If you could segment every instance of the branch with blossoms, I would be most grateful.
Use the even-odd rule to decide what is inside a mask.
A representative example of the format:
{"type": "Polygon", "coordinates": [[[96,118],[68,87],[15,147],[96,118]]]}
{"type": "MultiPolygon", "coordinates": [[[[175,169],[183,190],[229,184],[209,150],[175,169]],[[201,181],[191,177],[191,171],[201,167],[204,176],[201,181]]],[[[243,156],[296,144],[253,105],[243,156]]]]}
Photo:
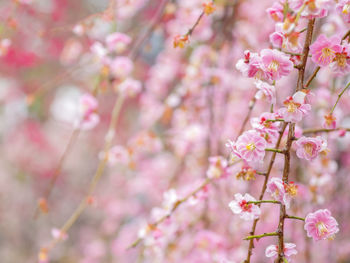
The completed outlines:
{"type": "MultiPolygon", "coordinates": [[[[264,183],[260,199],[261,201],[266,189],[276,201],[280,202],[280,214],[278,226],[276,232],[259,235],[254,235],[257,223],[261,214],[260,203],[248,194],[236,194],[235,199],[229,205],[233,212],[240,215],[244,220],[254,220],[250,236],[245,239],[250,240],[247,257],[244,263],[250,263],[252,252],[254,246],[253,239],[268,236],[278,236],[278,243],[273,254],[277,262],[283,262],[292,255],[286,250],[289,245],[284,242],[285,232],[284,220],[287,218],[305,221],[305,228],[309,237],[313,236],[315,240],[325,239],[339,231],[336,221],[330,214],[328,210],[319,210],[313,214],[309,214],[305,219],[297,216],[289,216],[286,211],[290,208],[290,202],[297,194],[298,186],[293,182],[289,182],[292,146],[296,147],[296,153],[299,158],[310,161],[316,158],[319,153],[327,151],[327,143],[323,138],[319,137],[314,138],[296,137],[295,128],[296,123],[301,121],[311,110],[309,102],[310,92],[306,90],[322,67],[331,65],[336,74],[343,74],[349,70],[347,63],[349,58],[348,53],[349,44],[342,42],[337,36],[329,39],[322,35],[317,38],[316,42],[311,45],[315,19],[327,15],[327,5],[318,7],[317,13],[306,1],[298,6],[277,3],[268,10],[276,21],[282,21],[283,28],[277,27],[279,31],[274,32],[270,37],[272,44],[279,49],[291,49],[282,53],[275,50],[263,50],[258,54],[246,51],[244,58],[237,63],[236,67],[246,77],[260,79],[256,83],[257,88],[260,81],[265,81],[265,95],[268,99],[270,94],[274,94],[276,81],[290,73],[293,67],[299,70],[295,93],[283,102],[285,106],[274,113],[265,113],[256,121],[252,122],[253,129],[246,132],[239,137],[236,142],[229,142],[232,153],[252,167],[257,166],[257,162],[263,162],[266,152],[273,152],[273,158],[277,153],[284,154],[284,163],[282,179],[276,177],[269,179],[270,169],[265,173],[268,184],[264,183]],[[303,49],[299,46],[299,38],[300,32],[296,31],[299,21],[304,18],[308,21],[303,49]],[[278,136],[278,118],[284,121],[283,132],[288,126],[288,131],[284,149],[279,149],[279,145],[282,135],[278,136]],[[304,77],[306,70],[306,66],[309,56],[318,66],[304,86],[304,77]],[[294,66],[285,54],[289,54],[301,60],[299,64],[293,59],[294,66]],[[322,226],[322,231],[313,232],[315,225],[322,226]],[[270,144],[277,140],[277,146],[271,149],[270,144]],[[300,53],[296,53],[294,49],[299,49],[300,53]],[[323,215],[325,219],[320,219],[323,215]]],[[[349,85],[349,83],[342,91],[330,113],[331,116],[337,104],[349,85]]],[[[308,129],[305,134],[314,131],[318,129],[308,129]]],[[[293,254],[296,253],[293,243],[293,254]]],[[[346,39],[347,32],[342,40],[346,39]]],[[[272,159],[269,168],[273,165],[272,159]]],[[[272,256],[270,252],[265,254],[272,256]]]]}

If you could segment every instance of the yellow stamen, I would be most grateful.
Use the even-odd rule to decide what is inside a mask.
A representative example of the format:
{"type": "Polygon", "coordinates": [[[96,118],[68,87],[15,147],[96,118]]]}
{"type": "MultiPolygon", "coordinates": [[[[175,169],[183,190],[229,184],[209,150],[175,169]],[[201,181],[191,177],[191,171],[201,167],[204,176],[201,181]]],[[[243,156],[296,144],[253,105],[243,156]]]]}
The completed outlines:
{"type": "Polygon", "coordinates": [[[254,143],[250,143],[246,145],[246,149],[250,151],[254,150],[256,147],[254,143]]]}
{"type": "Polygon", "coordinates": [[[342,11],[343,14],[349,14],[350,12],[350,4],[345,4],[342,11]]]}
{"type": "Polygon", "coordinates": [[[278,61],[274,60],[269,64],[268,70],[269,69],[271,71],[275,72],[279,69],[279,65],[280,65],[278,61]]]}

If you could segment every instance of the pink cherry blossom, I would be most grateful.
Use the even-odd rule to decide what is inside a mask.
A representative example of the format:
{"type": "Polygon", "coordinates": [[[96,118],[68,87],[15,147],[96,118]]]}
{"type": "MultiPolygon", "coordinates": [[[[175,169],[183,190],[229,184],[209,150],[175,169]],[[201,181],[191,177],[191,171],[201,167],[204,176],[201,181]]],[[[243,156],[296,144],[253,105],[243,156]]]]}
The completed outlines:
{"type": "Polygon", "coordinates": [[[231,142],[230,141],[228,145],[231,149],[232,153],[249,163],[250,162],[258,162],[262,161],[265,155],[266,142],[260,135],[257,131],[253,130],[249,130],[249,131],[244,132],[241,136],[240,135],[235,143],[231,142]]]}
{"type": "Polygon", "coordinates": [[[100,119],[99,116],[96,112],[96,111],[98,107],[98,102],[95,97],[87,93],[82,95],[79,101],[79,115],[78,119],[75,124],[78,127],[83,130],[89,130],[93,128],[98,124],[100,119]]]}
{"type": "Polygon", "coordinates": [[[268,74],[263,68],[262,60],[260,56],[256,53],[251,53],[250,51],[246,50],[244,53],[244,59],[241,59],[237,62],[236,67],[245,77],[254,78],[264,80],[268,79],[268,74]]]}
{"type": "Polygon", "coordinates": [[[343,15],[344,18],[347,23],[350,23],[350,0],[341,0],[337,3],[336,7],[336,11],[343,15]]]}
{"type": "Polygon", "coordinates": [[[272,177],[269,181],[267,185],[267,190],[266,190],[273,198],[275,200],[280,202],[286,206],[286,208],[289,208],[290,206],[291,196],[286,190],[285,184],[284,183],[281,179],[276,177],[272,177]]]}
{"type": "Polygon", "coordinates": [[[339,52],[335,53],[335,57],[331,63],[330,62],[330,67],[335,74],[335,75],[340,76],[346,74],[350,72],[350,44],[345,41],[344,41],[341,47],[342,48],[341,52],[339,52]]]}
{"type": "Polygon", "coordinates": [[[324,120],[323,127],[329,129],[335,129],[337,124],[336,117],[332,114],[328,114],[324,116],[324,120]]]}
{"type": "Polygon", "coordinates": [[[310,47],[310,52],[312,55],[312,61],[321,67],[324,67],[330,64],[336,57],[336,53],[342,53],[342,48],[340,44],[340,38],[336,36],[330,37],[332,38],[328,38],[324,35],[322,33],[310,47]]]}
{"type": "MultiPolygon", "coordinates": [[[[284,243],[284,250],[283,252],[285,257],[290,261],[290,259],[289,259],[292,255],[296,255],[298,253],[296,249],[296,245],[293,243],[284,243]]],[[[271,245],[266,248],[265,253],[266,257],[273,258],[273,259],[277,258],[278,254],[278,246],[276,245],[271,245]]]]}
{"type": "Polygon", "coordinates": [[[126,79],[120,83],[117,83],[115,88],[121,95],[130,97],[134,97],[139,93],[140,93],[142,89],[142,85],[140,81],[130,78],[128,78],[126,79]]]}
{"type": "Polygon", "coordinates": [[[306,95],[303,91],[298,91],[291,97],[287,98],[284,102],[285,107],[281,108],[278,112],[286,122],[297,122],[301,121],[303,117],[309,113],[311,109],[311,105],[306,103],[305,102],[306,95]]]}
{"type": "Polygon", "coordinates": [[[272,6],[270,8],[266,9],[266,11],[274,21],[283,21],[284,16],[283,13],[283,9],[284,9],[283,5],[279,2],[274,2],[272,6]]]}
{"type": "Polygon", "coordinates": [[[279,80],[282,76],[286,76],[290,73],[293,68],[293,63],[290,61],[288,56],[281,52],[277,50],[267,49],[265,49],[260,52],[261,58],[263,64],[263,68],[268,74],[270,79],[273,80],[279,80]]]}
{"type": "Polygon", "coordinates": [[[268,103],[273,104],[275,104],[276,103],[275,86],[269,84],[263,81],[259,80],[255,82],[256,88],[257,86],[258,91],[255,96],[256,99],[266,99],[268,103]]]}
{"type": "Polygon", "coordinates": [[[117,164],[115,163],[128,164],[131,160],[130,151],[124,147],[120,145],[116,145],[111,148],[108,154],[108,162],[112,165],[117,164]]]}
{"type": "Polygon", "coordinates": [[[339,232],[338,224],[335,218],[331,216],[331,212],[327,209],[320,209],[313,213],[310,213],[306,216],[305,221],[304,229],[307,231],[307,235],[308,237],[312,237],[315,241],[317,241],[325,239],[332,239],[337,232],[339,232]]]}
{"type": "Polygon", "coordinates": [[[115,32],[111,34],[109,34],[106,38],[106,44],[109,51],[123,52],[131,42],[131,38],[127,35],[119,32],[115,32]]]}
{"type": "Polygon", "coordinates": [[[268,112],[264,112],[258,117],[260,118],[251,118],[251,124],[254,129],[259,132],[262,137],[266,140],[268,148],[269,147],[274,147],[279,135],[279,132],[280,122],[274,122],[273,120],[277,119],[276,118],[275,114],[268,112]]]}
{"type": "Polygon", "coordinates": [[[230,173],[228,162],[224,157],[220,156],[214,156],[209,158],[209,167],[206,173],[208,178],[219,178],[228,176],[230,173]]]}
{"type": "Polygon", "coordinates": [[[243,196],[239,193],[235,194],[235,200],[234,200],[229,203],[229,206],[234,214],[239,214],[242,219],[249,221],[259,218],[261,211],[259,207],[257,205],[248,203],[250,201],[256,201],[256,199],[247,193],[243,196]]]}
{"type": "Polygon", "coordinates": [[[328,10],[332,5],[332,1],[330,0],[289,0],[288,2],[291,9],[292,9],[296,12],[301,11],[301,16],[309,18],[309,19],[314,18],[321,18],[327,16],[328,12],[328,10]]]}
{"type": "Polygon", "coordinates": [[[299,158],[309,160],[307,161],[311,161],[313,160],[317,157],[319,153],[327,149],[327,144],[325,140],[319,136],[314,138],[312,137],[307,137],[303,136],[297,140],[294,144],[296,148],[296,154],[299,158]]]}
{"type": "Polygon", "coordinates": [[[132,71],[133,69],[133,62],[127,57],[123,56],[119,56],[115,58],[110,62],[110,68],[113,75],[119,79],[124,79],[128,77],[132,71]]]}

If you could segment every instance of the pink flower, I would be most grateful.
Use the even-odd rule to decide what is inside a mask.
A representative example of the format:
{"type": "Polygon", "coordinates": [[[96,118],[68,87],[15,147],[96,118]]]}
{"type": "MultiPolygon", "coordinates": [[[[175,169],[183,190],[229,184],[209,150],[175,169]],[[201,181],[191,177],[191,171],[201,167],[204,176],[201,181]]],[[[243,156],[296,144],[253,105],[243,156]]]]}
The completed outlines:
{"type": "Polygon", "coordinates": [[[350,23],[350,0],[340,0],[336,6],[336,11],[342,14],[344,18],[347,23],[350,23]]]}
{"type": "Polygon", "coordinates": [[[311,109],[311,105],[305,103],[306,93],[302,92],[303,91],[298,91],[291,97],[287,98],[284,102],[285,107],[279,109],[278,114],[280,114],[286,122],[297,122],[301,121],[303,117],[309,113],[311,109]]]}
{"type": "Polygon", "coordinates": [[[324,120],[323,127],[329,129],[335,129],[336,127],[337,121],[336,123],[336,118],[333,114],[329,114],[324,116],[324,120]]]}
{"type": "Polygon", "coordinates": [[[316,241],[327,239],[332,239],[334,236],[339,230],[337,221],[331,216],[331,212],[327,209],[320,209],[313,213],[309,213],[307,216],[306,215],[304,228],[307,232],[307,236],[312,238],[316,241]]]}
{"type": "Polygon", "coordinates": [[[282,22],[284,17],[283,10],[284,9],[283,5],[279,2],[274,2],[272,6],[266,10],[267,12],[274,21],[279,22],[277,21],[282,22]]]}
{"type": "Polygon", "coordinates": [[[243,75],[243,76],[251,78],[261,79],[264,80],[269,78],[268,73],[263,70],[263,66],[261,58],[257,53],[252,53],[249,51],[247,49],[244,53],[244,59],[241,59],[237,62],[236,67],[243,75]]]}
{"type": "Polygon", "coordinates": [[[290,206],[291,197],[286,190],[285,185],[281,179],[276,177],[274,177],[270,179],[267,185],[267,191],[273,198],[275,200],[280,202],[286,206],[286,208],[289,208],[290,206]]]}
{"type": "Polygon", "coordinates": [[[240,214],[240,218],[241,218],[248,221],[253,220],[259,218],[261,211],[259,207],[257,205],[247,203],[250,201],[256,201],[256,199],[247,193],[243,196],[239,193],[238,193],[236,194],[235,195],[235,200],[232,200],[229,204],[230,209],[231,208],[232,212],[236,214],[240,214]]]}
{"type": "Polygon", "coordinates": [[[90,50],[95,56],[101,60],[105,59],[105,58],[107,55],[107,49],[104,47],[102,43],[96,41],[91,45],[90,50]]]}
{"type": "Polygon", "coordinates": [[[124,147],[120,145],[116,145],[111,148],[108,154],[108,162],[112,165],[117,164],[115,163],[129,164],[131,160],[130,152],[124,147]]]}
{"type": "Polygon", "coordinates": [[[106,44],[109,51],[115,51],[119,53],[124,51],[131,42],[131,38],[127,35],[119,32],[115,32],[111,34],[109,34],[106,38],[106,44]]]}
{"type": "Polygon", "coordinates": [[[95,97],[87,93],[83,94],[79,101],[79,118],[76,122],[76,126],[83,130],[89,130],[93,128],[98,124],[100,119],[97,113],[96,112],[98,106],[98,102],[95,97]]]}
{"type": "MultiPolygon", "coordinates": [[[[288,259],[286,260],[290,260],[289,257],[291,257],[293,255],[297,254],[296,245],[293,243],[285,243],[284,246],[284,256],[288,259]]],[[[277,258],[278,254],[278,246],[276,245],[271,245],[266,248],[265,253],[266,257],[268,257],[277,258]]]]}
{"type": "Polygon", "coordinates": [[[283,32],[279,31],[274,31],[276,32],[271,33],[269,36],[270,41],[273,46],[277,48],[282,48],[283,44],[285,41],[285,36],[283,32]]]}
{"type": "Polygon", "coordinates": [[[314,18],[321,18],[327,16],[328,12],[328,10],[332,5],[333,4],[331,0],[289,0],[288,2],[290,7],[293,11],[297,12],[302,8],[304,8],[301,13],[301,16],[309,18],[309,19],[314,18]]]}
{"type": "Polygon", "coordinates": [[[262,137],[266,140],[268,148],[274,146],[279,136],[279,132],[280,122],[274,122],[269,120],[275,120],[276,118],[274,114],[269,112],[265,112],[261,114],[259,118],[251,118],[251,124],[253,128],[259,132],[262,137]]]}
{"type": "Polygon", "coordinates": [[[342,49],[341,52],[339,52],[335,53],[335,57],[332,62],[331,61],[330,67],[335,74],[339,76],[341,75],[348,74],[346,73],[350,72],[350,44],[345,42],[344,42],[342,46],[341,45],[342,49]]]}
{"type": "Polygon", "coordinates": [[[209,158],[209,167],[206,174],[208,178],[219,178],[228,176],[230,172],[227,160],[225,158],[221,156],[215,156],[209,158]]]}
{"type": "Polygon", "coordinates": [[[137,95],[141,90],[142,89],[142,85],[140,81],[131,78],[127,78],[121,83],[116,85],[116,90],[121,94],[124,96],[133,97],[137,95]]]}
{"type": "Polygon", "coordinates": [[[297,149],[296,154],[299,158],[304,159],[310,161],[316,158],[320,152],[321,152],[327,149],[327,144],[325,140],[319,136],[315,138],[302,136],[302,137],[297,140],[294,144],[297,149]]]}
{"type": "Polygon", "coordinates": [[[132,72],[133,68],[133,62],[127,57],[123,56],[119,56],[114,59],[114,60],[110,62],[110,68],[113,75],[118,78],[121,79],[127,78],[130,73],[132,72]]]}
{"type": "Polygon", "coordinates": [[[312,55],[312,61],[321,67],[323,67],[329,65],[336,57],[336,53],[340,53],[342,52],[342,48],[340,44],[340,38],[335,36],[334,36],[329,39],[323,34],[321,34],[317,39],[310,47],[310,52],[312,55]]]}
{"type": "Polygon", "coordinates": [[[286,76],[290,73],[293,68],[293,64],[285,54],[277,50],[267,49],[263,49],[260,53],[263,65],[263,69],[267,72],[270,79],[273,80],[277,80],[281,78],[282,76],[286,76]]]}
{"type": "Polygon", "coordinates": [[[247,162],[258,162],[262,161],[265,155],[266,141],[261,137],[257,131],[253,130],[250,130],[245,132],[240,136],[239,136],[236,142],[237,143],[230,142],[226,145],[231,148],[232,152],[240,158],[246,161],[247,162]]]}
{"type": "Polygon", "coordinates": [[[255,84],[258,91],[255,96],[256,99],[261,99],[266,98],[267,102],[271,104],[275,104],[276,103],[275,86],[269,84],[263,81],[259,80],[255,83],[255,84]]]}

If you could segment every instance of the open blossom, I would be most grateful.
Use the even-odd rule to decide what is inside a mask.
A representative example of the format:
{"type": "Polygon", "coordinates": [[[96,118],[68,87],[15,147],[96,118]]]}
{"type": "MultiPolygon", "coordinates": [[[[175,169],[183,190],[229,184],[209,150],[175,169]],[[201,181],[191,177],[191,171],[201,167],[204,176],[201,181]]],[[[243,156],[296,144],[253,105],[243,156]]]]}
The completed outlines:
{"type": "Polygon", "coordinates": [[[266,10],[266,11],[274,21],[279,22],[277,21],[282,22],[284,17],[283,10],[284,9],[283,5],[279,2],[275,1],[272,6],[266,10]]]}
{"type": "MultiPolygon", "coordinates": [[[[284,248],[283,252],[285,256],[289,261],[291,259],[289,259],[292,255],[296,255],[298,253],[296,249],[296,245],[293,243],[284,243],[284,248]]],[[[278,246],[276,245],[271,245],[266,248],[265,253],[266,257],[273,258],[277,258],[278,254],[278,246]]]]}
{"type": "Polygon", "coordinates": [[[329,129],[335,129],[336,127],[337,121],[336,123],[336,118],[333,114],[329,114],[324,116],[324,120],[323,127],[329,129]]]}
{"type": "Polygon", "coordinates": [[[93,128],[98,124],[100,119],[98,114],[96,112],[98,106],[98,102],[95,97],[87,93],[83,95],[82,96],[79,101],[79,116],[77,121],[76,122],[76,126],[83,130],[89,130],[93,128]]]}
{"type": "Polygon", "coordinates": [[[256,53],[252,53],[248,50],[244,51],[244,59],[241,59],[237,62],[236,67],[245,77],[254,78],[263,80],[267,80],[269,76],[267,72],[263,69],[263,65],[261,57],[256,53]]]}
{"type": "Polygon", "coordinates": [[[116,145],[111,148],[108,154],[108,162],[112,165],[117,164],[115,163],[128,164],[130,161],[130,157],[131,159],[130,152],[130,151],[124,147],[120,145],[116,145]]]}
{"type": "Polygon", "coordinates": [[[320,209],[313,213],[310,213],[306,216],[305,221],[304,229],[307,231],[307,235],[308,237],[312,237],[315,241],[317,241],[325,239],[332,239],[337,232],[339,231],[338,224],[334,217],[331,216],[331,212],[327,209],[320,209]]]}
{"type": "Polygon", "coordinates": [[[118,78],[121,79],[127,78],[130,73],[132,72],[133,68],[133,63],[128,57],[124,56],[119,56],[110,62],[110,68],[113,75],[118,78]]]}
{"type": "Polygon", "coordinates": [[[310,47],[310,52],[312,55],[312,61],[321,67],[323,67],[329,65],[336,57],[336,53],[340,53],[342,52],[342,48],[340,44],[340,38],[336,36],[330,37],[332,38],[328,38],[323,34],[322,33],[310,47]]]}
{"type": "Polygon", "coordinates": [[[111,34],[109,34],[106,38],[106,44],[109,51],[123,52],[131,42],[131,38],[127,35],[119,32],[115,32],[111,34]]]}
{"type": "Polygon", "coordinates": [[[285,107],[279,109],[278,113],[282,116],[285,121],[290,122],[297,122],[301,121],[303,117],[309,113],[311,109],[311,105],[306,103],[305,104],[306,93],[302,92],[303,91],[298,91],[291,97],[287,98],[284,102],[285,107]]]}
{"type": "Polygon", "coordinates": [[[342,48],[341,52],[337,52],[335,53],[335,57],[331,63],[330,62],[330,67],[335,74],[339,76],[342,75],[346,74],[350,72],[350,44],[344,41],[344,42],[341,47],[342,48]]]}
{"type": "Polygon", "coordinates": [[[251,130],[244,132],[241,136],[240,135],[235,143],[234,143],[230,141],[227,145],[227,146],[231,148],[233,154],[237,155],[240,158],[246,161],[247,162],[258,162],[262,161],[265,155],[266,142],[260,135],[257,131],[253,130],[251,130]]]}
{"type": "Polygon", "coordinates": [[[127,78],[122,82],[121,83],[116,85],[116,90],[121,94],[124,96],[133,97],[137,95],[142,89],[142,85],[140,81],[131,78],[127,78]]]}
{"type": "Polygon", "coordinates": [[[239,193],[238,193],[236,194],[235,195],[235,200],[232,200],[229,204],[230,209],[231,208],[232,212],[236,214],[240,214],[240,218],[249,221],[249,220],[253,220],[259,218],[261,211],[259,207],[257,205],[248,203],[250,201],[256,201],[256,199],[247,193],[243,196],[239,193]]]}
{"type": "Polygon", "coordinates": [[[206,174],[208,178],[219,178],[228,176],[230,171],[229,170],[228,162],[227,161],[224,157],[220,156],[209,157],[209,167],[206,174]]]}
{"type": "Polygon", "coordinates": [[[274,177],[269,180],[269,181],[267,185],[267,191],[273,198],[275,200],[280,202],[286,206],[286,209],[290,207],[291,196],[296,195],[296,189],[293,190],[295,190],[294,192],[288,191],[286,186],[283,181],[280,178],[274,177]]]}
{"type": "Polygon", "coordinates": [[[284,29],[284,24],[282,23],[276,23],[275,28],[275,32],[271,33],[269,37],[270,41],[274,47],[275,47],[287,50],[287,51],[294,52],[298,53],[302,51],[302,46],[300,42],[300,33],[298,32],[293,31],[289,32],[284,29]]]}
{"type": "Polygon", "coordinates": [[[314,18],[321,18],[327,16],[328,12],[328,9],[332,6],[333,2],[332,0],[289,0],[288,2],[290,7],[293,11],[297,12],[303,8],[302,13],[301,11],[301,16],[309,18],[309,19],[314,18]]]}
{"type": "Polygon", "coordinates": [[[350,0],[340,0],[336,6],[336,11],[342,14],[344,18],[347,23],[350,23],[350,0]]]}
{"type": "Polygon", "coordinates": [[[270,79],[271,80],[277,80],[281,78],[282,76],[286,76],[290,73],[293,68],[293,63],[290,61],[288,56],[281,52],[277,50],[267,49],[263,49],[260,53],[262,62],[263,64],[263,69],[267,72],[270,79]]]}
{"type": "Polygon", "coordinates": [[[275,86],[269,84],[263,81],[259,80],[255,82],[256,88],[257,86],[258,91],[255,96],[256,99],[266,99],[268,103],[273,104],[277,103],[276,102],[276,97],[275,92],[276,94],[275,86]]]}
{"type": "Polygon", "coordinates": [[[327,144],[325,140],[321,137],[320,136],[316,137],[315,138],[302,136],[302,137],[297,140],[294,144],[297,149],[296,148],[296,153],[299,158],[304,159],[310,161],[316,158],[320,152],[321,152],[327,149],[327,144]]]}
{"type": "Polygon", "coordinates": [[[262,137],[266,140],[268,148],[274,146],[279,136],[279,130],[280,124],[281,123],[272,121],[276,119],[276,118],[275,114],[268,112],[264,112],[258,117],[260,118],[251,118],[251,124],[253,128],[259,132],[262,137]]]}

